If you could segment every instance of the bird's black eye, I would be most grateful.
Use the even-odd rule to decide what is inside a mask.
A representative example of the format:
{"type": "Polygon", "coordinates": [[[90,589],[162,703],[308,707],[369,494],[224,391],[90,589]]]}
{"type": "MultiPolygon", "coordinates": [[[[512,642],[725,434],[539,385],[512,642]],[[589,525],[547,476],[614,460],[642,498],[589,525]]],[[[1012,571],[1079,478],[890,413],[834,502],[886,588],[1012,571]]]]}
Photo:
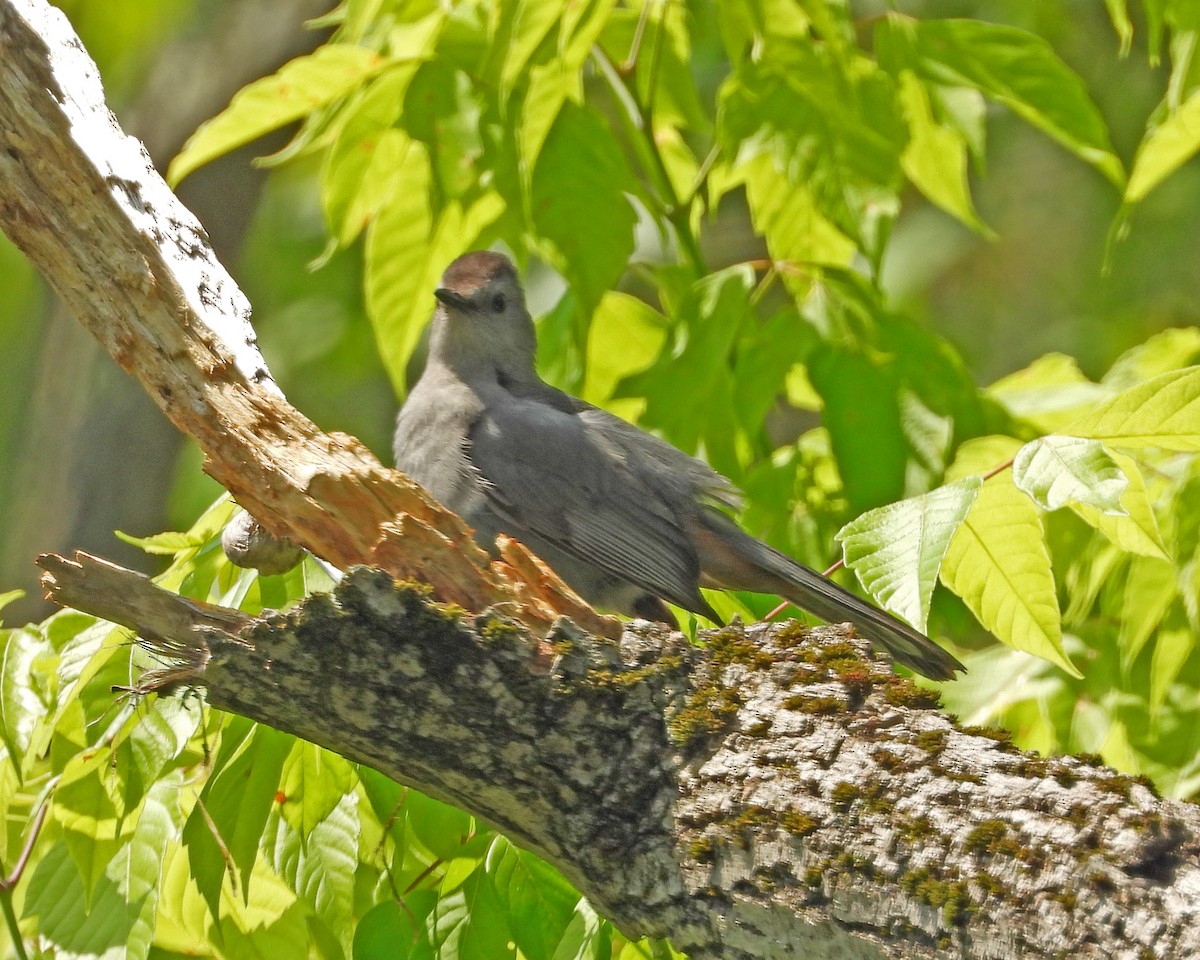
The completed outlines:
{"type": "Polygon", "coordinates": [[[497,293],[492,297],[491,306],[493,312],[498,313],[504,312],[506,305],[506,299],[503,293],[497,293]]]}

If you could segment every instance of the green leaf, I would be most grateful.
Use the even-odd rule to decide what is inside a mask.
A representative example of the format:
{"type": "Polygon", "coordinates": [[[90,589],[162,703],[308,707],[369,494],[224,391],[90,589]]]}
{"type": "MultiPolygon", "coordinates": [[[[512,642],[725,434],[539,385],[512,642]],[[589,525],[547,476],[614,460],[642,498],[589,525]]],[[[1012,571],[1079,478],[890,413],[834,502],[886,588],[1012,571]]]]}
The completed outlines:
{"type": "Polygon", "coordinates": [[[956,128],[938,123],[933,115],[928,92],[912,71],[906,70],[899,75],[899,98],[909,130],[909,141],[901,157],[901,163],[906,175],[929,200],[971,228],[985,235],[992,235],[990,229],[980,220],[971,200],[967,177],[967,161],[968,151],[966,139],[956,128]]]}
{"type": "Polygon", "coordinates": [[[508,945],[512,939],[505,917],[504,911],[487,874],[480,865],[460,885],[440,897],[431,914],[432,940],[437,956],[446,960],[489,960],[512,955],[508,945]]]}
{"type": "Polygon", "coordinates": [[[611,953],[611,935],[605,922],[599,917],[586,899],[580,899],[576,906],[574,915],[562,939],[559,943],[551,960],[609,960],[611,953]]]}
{"type": "Polygon", "coordinates": [[[219,773],[210,778],[184,828],[183,837],[196,883],[214,917],[219,916],[220,891],[226,864],[218,838],[231,859],[243,900],[249,897],[248,884],[258,853],[264,826],[276,800],[276,792],[284,761],[291,749],[294,738],[265,726],[255,726],[247,739],[219,773]]]}
{"type": "Polygon", "coordinates": [[[718,114],[718,141],[735,168],[766,154],[791,187],[810,193],[819,213],[857,244],[874,267],[878,266],[892,221],[899,209],[898,190],[902,180],[900,159],[906,138],[892,80],[867,58],[858,55],[850,66],[836,61],[828,48],[808,43],[773,43],[762,56],[743,61],[721,86],[718,114]]]}
{"type": "Polygon", "coordinates": [[[596,110],[569,102],[562,107],[542,147],[533,172],[531,205],[533,221],[539,234],[548,242],[554,263],[571,285],[584,315],[590,315],[602,297],[620,278],[634,249],[635,213],[625,193],[634,189],[635,179],[614,139],[611,127],[596,110]]]}
{"type": "Polygon", "coordinates": [[[636,422],[644,407],[644,402],[636,398],[610,401],[620,381],[650,367],[660,352],[668,334],[668,323],[665,317],[641,300],[626,293],[610,291],[604,294],[589,326],[585,367],[586,377],[580,396],[586,401],[603,406],[625,419],[636,422]]]}
{"type": "Polygon", "coordinates": [[[309,905],[333,938],[342,940],[344,948],[349,946],[353,912],[355,872],[358,865],[359,823],[356,794],[346,793],[325,816],[302,831],[273,810],[262,839],[267,861],[278,876],[299,898],[309,905]]]}
{"type": "Polygon", "coordinates": [[[459,809],[410,789],[406,795],[405,806],[409,827],[418,840],[439,859],[450,861],[462,852],[463,844],[473,833],[473,822],[470,815],[459,809]]]}
{"type": "Polygon", "coordinates": [[[1200,329],[1193,327],[1171,328],[1159,332],[1121,354],[1102,378],[1102,383],[1109,389],[1126,389],[1164,373],[1195,364],[1200,358],[1200,329]]]}
{"type": "Polygon", "coordinates": [[[405,894],[403,905],[391,899],[379,903],[365,914],[354,929],[353,960],[426,960],[433,957],[433,950],[426,933],[426,919],[438,900],[435,892],[418,890],[405,894]]]}
{"type": "Polygon", "coordinates": [[[1070,504],[1072,510],[1101,533],[1112,543],[1127,552],[1149,557],[1168,558],[1157,520],[1140,468],[1135,461],[1120,452],[1108,451],[1110,455],[1127,480],[1127,486],[1120,499],[1123,515],[1106,514],[1093,505],[1081,502],[1070,504]]]}
{"type": "Polygon", "coordinates": [[[1166,119],[1148,131],[1136,153],[1124,197],[1126,203],[1138,203],[1153,189],[1200,150],[1200,89],[1192,92],[1184,102],[1168,113],[1166,119]]]}
{"type": "Polygon", "coordinates": [[[202,533],[168,531],[145,537],[137,537],[116,529],[114,533],[117,538],[124,542],[137,547],[149,555],[173,556],[185,550],[192,550],[202,545],[206,538],[202,533]]]}
{"type": "Polygon", "coordinates": [[[35,691],[31,674],[33,665],[43,641],[35,632],[25,629],[0,630],[0,733],[8,759],[20,777],[23,758],[34,730],[36,719],[43,714],[44,708],[35,691]]]}
{"type": "Polygon", "coordinates": [[[683,300],[672,308],[677,317],[673,336],[663,357],[646,371],[624,378],[613,397],[622,398],[645,397],[646,405],[642,420],[644,426],[662,430],[681,449],[694,454],[703,443],[709,461],[720,471],[736,473],[740,464],[734,444],[739,432],[734,401],[731,355],[739,333],[751,316],[749,298],[754,286],[754,274],[747,265],[739,265],[711,274],[689,287],[683,300]],[[687,395],[688,403],[679,403],[680,395],[687,395]]]}
{"type": "Polygon", "coordinates": [[[283,818],[305,838],[342,802],[343,796],[354,788],[356,782],[355,767],[342,757],[306,741],[296,740],[282,768],[279,790],[283,795],[282,810],[283,818]]]}
{"type": "Polygon", "coordinates": [[[1088,504],[1106,515],[1124,515],[1128,513],[1121,503],[1122,496],[1129,485],[1128,479],[1100,441],[1068,436],[1050,435],[1024,445],[1013,460],[1013,482],[1045,510],[1057,510],[1071,502],[1088,504]]]}
{"type": "Polygon", "coordinates": [[[1079,368],[1077,359],[1063,354],[1052,353],[1041,356],[1028,366],[993,383],[986,392],[1014,416],[1023,419],[1041,432],[1052,433],[1061,431],[1085,409],[1113,396],[1113,388],[1092,382],[1079,368]]]}
{"type": "Polygon", "coordinates": [[[869,511],[843,527],[836,536],[842,545],[846,565],[855,572],[864,588],[885,608],[925,632],[931,599],[947,548],[982,487],[980,477],[969,477],[924,494],[869,511]]]}
{"type": "Polygon", "coordinates": [[[1074,436],[1093,438],[1117,447],[1139,447],[1152,446],[1181,451],[1200,451],[1200,365],[1165,373],[1128,389],[1072,422],[1064,432],[1074,436]]]}
{"type": "MultiPolygon", "coordinates": [[[[1014,485],[1008,472],[987,480],[947,550],[941,573],[942,582],[965,602],[983,626],[1005,643],[1056,663],[1074,677],[1082,676],[1067,657],[1062,644],[1061,620],[1052,570],[1038,508],[1014,485]]],[[[949,475],[958,476],[981,472],[999,449],[1012,448],[1005,438],[987,438],[964,444],[949,475]]]]}
{"type": "Polygon", "coordinates": [[[1161,710],[1167,701],[1171,689],[1196,646],[1196,632],[1190,628],[1160,630],[1156,638],[1151,667],[1151,678],[1149,701],[1152,709],[1161,710]]]}
{"type": "Polygon", "coordinates": [[[348,93],[386,65],[388,61],[366,48],[345,44],[329,43],[284,65],[273,75],[251,83],[238,92],[225,110],[201,126],[189,139],[170,165],[167,178],[173,187],[200,166],[275,129],[300,118],[348,93]]]}
{"type": "Polygon", "coordinates": [[[136,826],[128,843],[118,852],[106,872],[126,902],[126,914],[132,921],[125,945],[126,952],[122,960],[143,960],[148,954],[155,938],[156,908],[162,887],[163,855],[169,843],[177,837],[180,824],[179,797],[182,775],[175,771],[152,785],[138,815],[136,826]]]}
{"type": "Polygon", "coordinates": [[[342,115],[335,139],[327,154],[322,174],[322,202],[329,229],[340,246],[347,246],[361,232],[384,204],[401,189],[412,189],[402,178],[405,156],[412,146],[409,136],[394,126],[399,118],[405,94],[417,68],[416,63],[404,63],[389,69],[372,81],[361,98],[342,115]]]}
{"type": "Polygon", "coordinates": [[[367,307],[382,359],[398,395],[407,393],[406,366],[435,305],[432,294],[445,267],[476,240],[481,230],[497,218],[504,207],[496,193],[486,193],[466,209],[454,200],[437,214],[430,205],[431,172],[427,155],[415,141],[405,155],[399,179],[406,185],[383,206],[368,229],[364,281],[367,307]]]}
{"type": "Polygon", "coordinates": [[[38,933],[40,938],[64,952],[97,955],[125,946],[137,919],[138,909],[131,910],[115,884],[105,876],[98,883],[89,908],[86,900],[83,882],[73,863],[65,841],[60,839],[49,846],[34,867],[25,895],[23,916],[38,918],[38,933]]]}
{"type": "Polygon", "coordinates": [[[764,237],[773,261],[780,264],[782,277],[795,298],[801,299],[808,291],[809,279],[799,267],[810,264],[845,267],[851,264],[856,253],[855,243],[820,210],[811,191],[802,184],[796,184],[778,170],[770,157],[764,154],[745,163],[739,168],[736,180],[745,184],[747,199],[755,226],[764,237]]]}
{"type": "Polygon", "coordinates": [[[0,611],[9,604],[25,596],[25,591],[18,589],[5,592],[0,592],[0,611]]]}
{"type": "Polygon", "coordinates": [[[504,838],[497,836],[492,844],[485,859],[486,869],[503,904],[508,908],[508,923],[520,952],[529,960],[552,960],[556,946],[562,939],[580,895],[557,871],[533,855],[520,849],[504,838]]]}
{"type": "Polygon", "coordinates": [[[971,87],[1004,105],[1094,167],[1118,187],[1124,186],[1124,170],[1111,145],[1103,118],[1091,100],[1081,79],[1056,55],[1047,40],[1014,27],[967,19],[922,21],[903,25],[913,33],[920,72],[925,79],[941,84],[971,87]]]}
{"type": "Polygon", "coordinates": [[[1128,672],[1151,636],[1163,620],[1179,592],[1179,578],[1173,564],[1164,559],[1153,557],[1135,556],[1130,559],[1129,571],[1124,580],[1121,605],[1120,642],[1122,669],[1128,672]]]}

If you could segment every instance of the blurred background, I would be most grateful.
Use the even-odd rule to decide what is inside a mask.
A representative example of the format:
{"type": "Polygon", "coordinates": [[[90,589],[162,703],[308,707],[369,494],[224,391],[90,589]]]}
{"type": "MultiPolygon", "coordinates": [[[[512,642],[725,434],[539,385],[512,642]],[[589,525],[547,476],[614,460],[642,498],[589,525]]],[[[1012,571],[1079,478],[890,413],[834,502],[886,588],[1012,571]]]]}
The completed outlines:
{"type": "MultiPolygon", "coordinates": [[[[996,234],[990,241],[971,233],[910,191],[890,246],[883,276],[893,304],[943,333],[957,345],[979,383],[988,383],[1053,350],[1073,355],[1088,375],[1099,375],[1117,355],[1163,327],[1194,325],[1200,316],[1195,293],[1200,277],[1200,167],[1193,161],[1163,183],[1138,208],[1108,272],[1105,253],[1120,197],[1102,176],[1008,113],[994,110],[989,117],[988,166],[972,183],[979,214],[996,234]]],[[[58,304],[19,254],[0,236],[0,591],[23,587],[30,595],[4,610],[9,625],[46,615],[36,584],[35,555],[84,549],[151,572],[155,559],[117,540],[114,529],[137,535],[187,527],[220,490],[203,472],[200,455],[58,304]]],[[[283,145],[283,136],[224,158],[186,179],[179,192],[207,229],[219,256],[251,299],[261,346],[288,399],[325,429],[354,433],[388,462],[391,424],[398,401],[380,365],[362,305],[357,249],[336,255],[318,271],[309,268],[326,243],[315,185],[316,165],[301,159],[274,168],[253,162],[283,145]]],[[[97,60],[113,107],[125,129],[143,140],[162,171],[197,124],[222,109],[236,90],[323,41],[325,33],[304,28],[304,20],[327,12],[330,0],[72,0],[60,4],[97,60]]],[[[1102,5],[1089,0],[934,1],[854,4],[862,18],[893,8],[918,16],[966,16],[1013,24],[1041,34],[1083,79],[1110,127],[1117,151],[1127,164],[1165,85],[1166,66],[1150,67],[1139,22],[1127,57],[1102,5]]],[[[703,228],[704,247],[711,268],[765,255],[734,202],[703,228]]]]}

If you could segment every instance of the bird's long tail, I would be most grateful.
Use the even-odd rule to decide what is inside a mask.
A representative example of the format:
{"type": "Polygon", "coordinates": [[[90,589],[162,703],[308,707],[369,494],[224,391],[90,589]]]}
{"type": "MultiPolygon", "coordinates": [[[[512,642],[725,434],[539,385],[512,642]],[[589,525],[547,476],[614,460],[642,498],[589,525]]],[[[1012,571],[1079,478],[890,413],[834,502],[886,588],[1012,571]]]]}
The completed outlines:
{"type": "Polygon", "coordinates": [[[747,534],[722,514],[713,513],[704,517],[695,531],[704,584],[730,589],[776,594],[832,624],[849,620],[864,637],[887,651],[894,659],[930,679],[946,681],[965,668],[957,659],[915,629],[777,550],[747,534]]]}

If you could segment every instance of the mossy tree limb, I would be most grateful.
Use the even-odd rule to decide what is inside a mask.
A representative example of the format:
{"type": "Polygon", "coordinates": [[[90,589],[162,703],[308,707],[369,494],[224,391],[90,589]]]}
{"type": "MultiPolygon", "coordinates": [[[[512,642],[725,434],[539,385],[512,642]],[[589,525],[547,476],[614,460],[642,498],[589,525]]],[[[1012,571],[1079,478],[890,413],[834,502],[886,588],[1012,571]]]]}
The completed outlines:
{"type": "Polygon", "coordinates": [[[618,643],[585,634],[565,620],[544,640],[488,611],[475,617],[429,601],[428,592],[367,569],[353,571],[333,597],[315,597],[293,611],[260,620],[183,601],[84,556],[78,564],[44,557],[47,587],[59,602],[102,611],[151,638],[144,643],[177,666],[149,679],[148,687],[202,686],[210,703],[312,740],[438,798],[471,810],[554,864],[627,933],[666,936],[695,958],[823,956],[891,957],[1180,957],[1200,954],[1200,809],[1157,798],[1146,785],[1083,758],[1045,758],[1020,752],[997,731],[962,730],[937,709],[931,693],[897,677],[844,628],[765,624],[714,631],[703,649],[657,627],[631,625],[618,643]]]}

